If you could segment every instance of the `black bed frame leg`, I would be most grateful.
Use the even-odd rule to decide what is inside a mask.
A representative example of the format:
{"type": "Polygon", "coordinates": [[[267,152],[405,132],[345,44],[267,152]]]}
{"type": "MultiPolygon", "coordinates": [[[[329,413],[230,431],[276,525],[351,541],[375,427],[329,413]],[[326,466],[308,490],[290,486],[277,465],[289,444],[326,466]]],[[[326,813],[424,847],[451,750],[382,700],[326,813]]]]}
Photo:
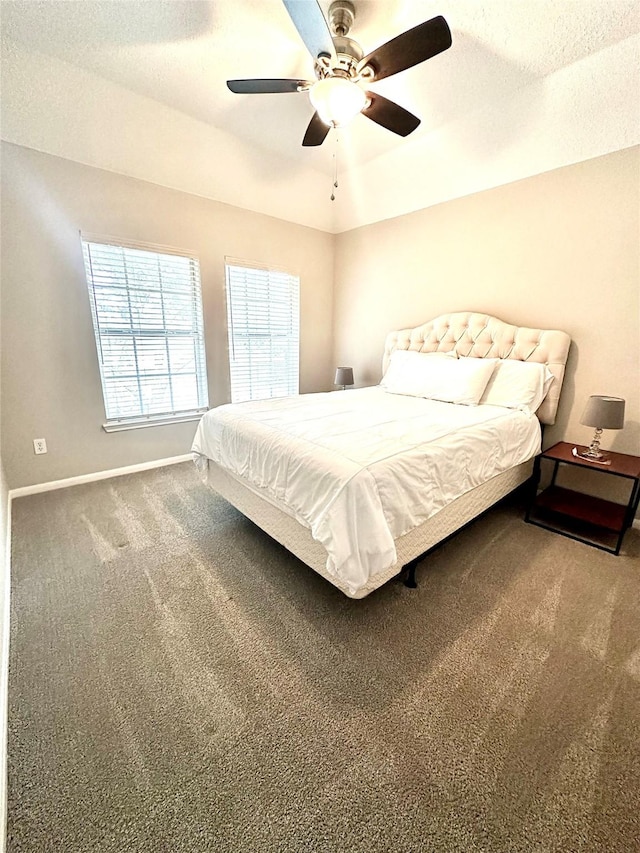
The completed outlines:
{"type": "Polygon", "coordinates": [[[406,576],[403,582],[406,587],[414,589],[417,588],[417,583],[415,575],[417,565],[417,561],[412,561],[403,568],[403,574],[406,570],[406,576]]]}

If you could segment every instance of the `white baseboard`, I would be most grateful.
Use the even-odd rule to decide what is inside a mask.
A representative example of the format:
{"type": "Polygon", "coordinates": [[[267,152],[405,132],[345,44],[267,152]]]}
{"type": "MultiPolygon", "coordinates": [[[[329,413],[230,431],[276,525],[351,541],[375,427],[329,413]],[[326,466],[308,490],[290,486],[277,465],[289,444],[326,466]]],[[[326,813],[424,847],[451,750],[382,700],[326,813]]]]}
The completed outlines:
{"type": "Polygon", "coordinates": [[[640,530],[640,518],[636,517],[632,523],[632,525],[635,529],[640,530]]]}
{"type": "Polygon", "coordinates": [[[142,471],[192,460],[191,453],[178,456],[171,457],[114,469],[106,470],[49,482],[22,487],[10,490],[9,495],[10,500],[20,497],[78,485],[142,471]]]}

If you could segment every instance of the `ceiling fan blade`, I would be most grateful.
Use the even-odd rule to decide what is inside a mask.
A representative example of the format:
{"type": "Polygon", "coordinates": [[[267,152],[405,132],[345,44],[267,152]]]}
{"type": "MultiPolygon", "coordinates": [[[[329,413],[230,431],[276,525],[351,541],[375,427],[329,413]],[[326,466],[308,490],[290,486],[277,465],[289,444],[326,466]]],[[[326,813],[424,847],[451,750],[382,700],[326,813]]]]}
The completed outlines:
{"type": "Polygon", "coordinates": [[[336,60],[335,51],[331,33],[317,0],[282,0],[298,32],[314,60],[322,54],[328,55],[332,60],[336,60]]]}
{"type": "Polygon", "coordinates": [[[357,68],[360,73],[367,65],[373,69],[373,80],[380,80],[412,67],[428,59],[449,48],[452,43],[451,32],[444,17],[437,16],[401,34],[382,45],[359,61],[357,68]]]}
{"type": "Polygon", "coordinates": [[[330,127],[321,120],[317,112],[315,112],[308,126],[303,140],[302,145],[306,147],[313,146],[318,146],[322,144],[329,132],[330,127]]]}
{"type": "Polygon", "coordinates": [[[362,110],[363,115],[385,128],[401,136],[405,137],[418,127],[420,119],[394,102],[387,99],[376,93],[367,92],[367,97],[370,101],[369,105],[362,110]]]}
{"type": "Polygon", "coordinates": [[[284,93],[297,92],[304,88],[310,87],[313,83],[304,80],[288,79],[243,79],[239,80],[227,80],[227,86],[233,93],[245,94],[276,93],[284,93]]]}

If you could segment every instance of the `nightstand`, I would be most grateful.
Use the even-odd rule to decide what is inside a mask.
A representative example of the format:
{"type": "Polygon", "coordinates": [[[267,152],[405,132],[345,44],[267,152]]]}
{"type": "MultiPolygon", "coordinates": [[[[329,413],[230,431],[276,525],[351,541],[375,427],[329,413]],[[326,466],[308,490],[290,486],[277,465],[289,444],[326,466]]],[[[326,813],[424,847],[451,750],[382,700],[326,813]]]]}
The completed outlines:
{"type": "Polygon", "coordinates": [[[611,463],[606,465],[585,460],[573,454],[574,445],[561,441],[536,457],[533,477],[535,486],[534,493],[525,516],[527,522],[561,534],[617,555],[619,554],[625,532],[631,526],[640,501],[640,457],[608,451],[607,457],[611,463]],[[563,465],[574,466],[591,471],[593,476],[606,475],[627,479],[630,491],[627,505],[623,505],[558,486],[556,482],[559,468],[563,465]],[[543,464],[553,464],[553,469],[550,485],[538,494],[537,489],[543,464]]]}

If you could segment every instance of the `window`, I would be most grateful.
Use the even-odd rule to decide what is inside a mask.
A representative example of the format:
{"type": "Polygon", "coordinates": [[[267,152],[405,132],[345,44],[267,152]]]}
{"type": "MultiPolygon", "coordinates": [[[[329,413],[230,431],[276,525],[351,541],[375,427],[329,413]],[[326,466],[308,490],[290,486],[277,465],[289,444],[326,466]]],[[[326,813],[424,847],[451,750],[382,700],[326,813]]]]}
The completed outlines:
{"type": "Polygon", "coordinates": [[[299,394],[299,278],[289,273],[249,264],[243,261],[233,262],[228,259],[226,267],[227,305],[231,387],[232,401],[238,402],[299,394]]]}
{"type": "Polygon", "coordinates": [[[207,409],[208,403],[199,266],[197,259],[160,247],[144,247],[82,236],[82,244],[103,389],[107,422],[104,426],[106,431],[191,419],[207,409]]]}

